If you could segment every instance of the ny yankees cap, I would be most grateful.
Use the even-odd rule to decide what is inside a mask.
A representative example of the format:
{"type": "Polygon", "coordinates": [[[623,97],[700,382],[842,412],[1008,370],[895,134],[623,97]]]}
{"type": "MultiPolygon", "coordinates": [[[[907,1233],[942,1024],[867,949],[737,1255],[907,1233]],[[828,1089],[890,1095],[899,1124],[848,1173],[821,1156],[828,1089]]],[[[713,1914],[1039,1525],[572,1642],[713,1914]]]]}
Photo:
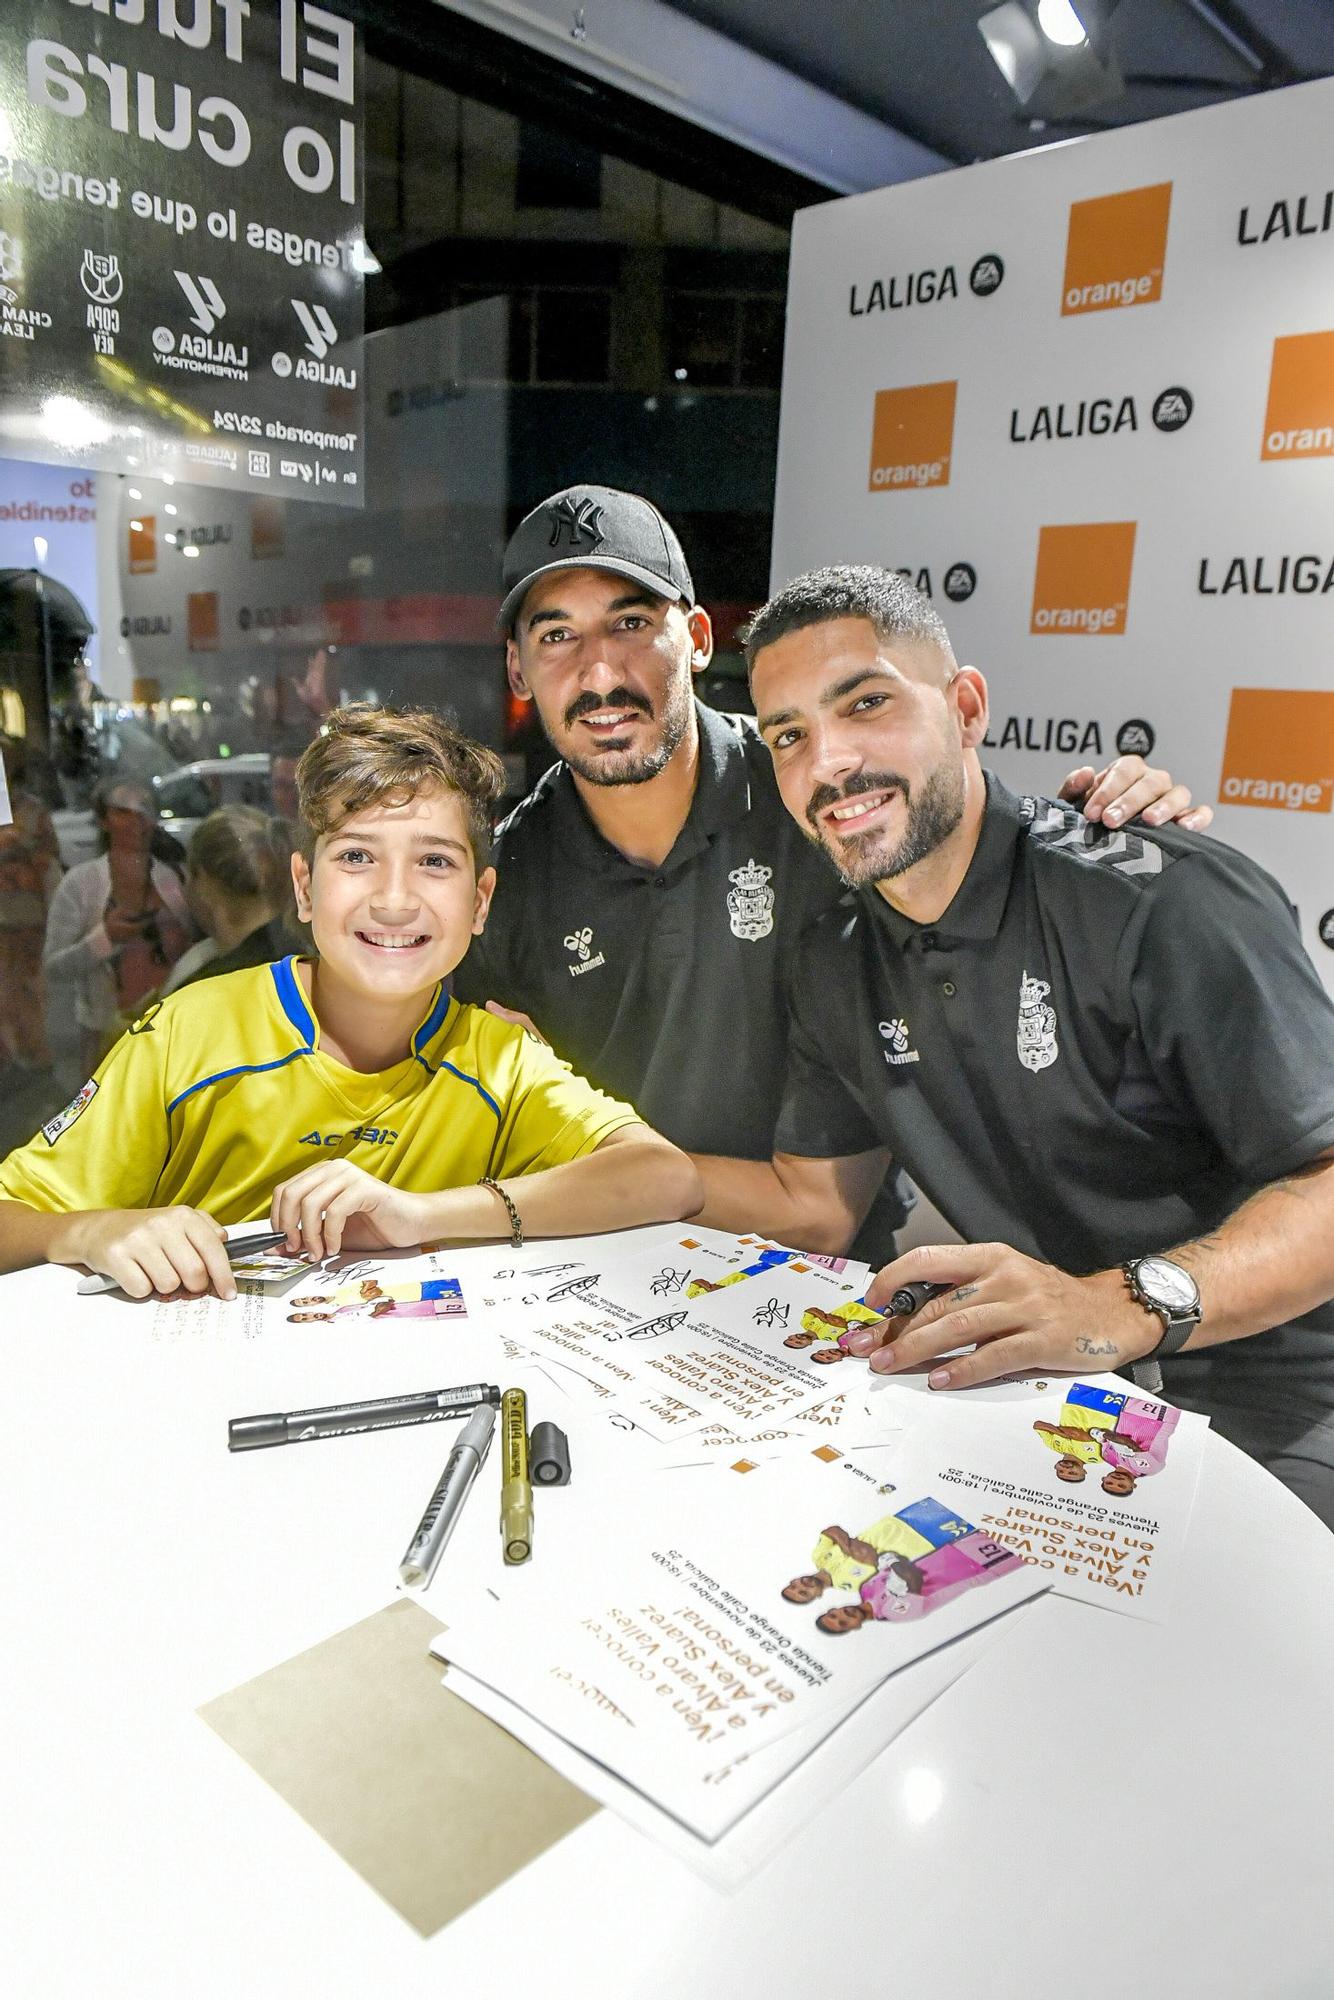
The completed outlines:
{"type": "Polygon", "coordinates": [[[625,576],[663,597],[693,606],[694,587],[679,540],[660,512],[643,496],[598,485],[575,485],[549,497],[523,519],[505,550],[502,584],[505,593],[497,623],[510,632],[526,592],[541,575],[567,567],[590,567],[625,576]]]}

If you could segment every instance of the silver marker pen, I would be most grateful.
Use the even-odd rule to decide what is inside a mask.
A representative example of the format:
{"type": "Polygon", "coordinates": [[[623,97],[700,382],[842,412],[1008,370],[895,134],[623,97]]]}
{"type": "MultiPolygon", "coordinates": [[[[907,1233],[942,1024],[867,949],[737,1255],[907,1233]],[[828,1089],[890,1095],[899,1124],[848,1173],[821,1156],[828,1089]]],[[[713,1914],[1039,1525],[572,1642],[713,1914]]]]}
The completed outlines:
{"type": "Polygon", "coordinates": [[[228,1449],[235,1451],[464,1417],[484,1403],[499,1405],[499,1385],[475,1384],[295,1412],[258,1415],[231,1420],[228,1427],[228,1449]]]}
{"type": "Polygon", "coordinates": [[[490,1446],[495,1424],[495,1407],[489,1403],[476,1410],[466,1423],[399,1567],[401,1582],[411,1587],[428,1585],[490,1446]]]}

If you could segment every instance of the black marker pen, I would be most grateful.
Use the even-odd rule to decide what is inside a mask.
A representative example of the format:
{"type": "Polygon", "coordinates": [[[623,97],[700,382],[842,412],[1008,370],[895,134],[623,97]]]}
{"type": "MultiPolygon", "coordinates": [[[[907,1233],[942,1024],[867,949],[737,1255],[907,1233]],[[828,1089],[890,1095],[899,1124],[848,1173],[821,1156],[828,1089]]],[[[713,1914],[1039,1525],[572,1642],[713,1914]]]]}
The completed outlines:
{"type": "Polygon", "coordinates": [[[501,1394],[498,1385],[477,1384],[284,1414],[264,1414],[229,1421],[228,1449],[234,1451],[465,1417],[483,1406],[498,1406],[501,1394]]]}

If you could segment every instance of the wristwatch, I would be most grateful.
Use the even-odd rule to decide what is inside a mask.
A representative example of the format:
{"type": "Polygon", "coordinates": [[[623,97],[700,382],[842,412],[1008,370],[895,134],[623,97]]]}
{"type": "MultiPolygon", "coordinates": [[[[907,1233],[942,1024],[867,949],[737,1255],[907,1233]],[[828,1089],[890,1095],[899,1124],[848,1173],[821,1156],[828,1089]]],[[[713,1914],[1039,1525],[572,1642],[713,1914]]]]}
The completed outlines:
{"type": "Polygon", "coordinates": [[[1141,1360],[1173,1355],[1181,1349],[1203,1317],[1199,1288],[1189,1272],[1176,1262],[1160,1255],[1147,1255],[1124,1261],[1121,1267],[1130,1294],[1145,1310],[1158,1315],[1164,1328],[1161,1339],[1141,1360]]]}

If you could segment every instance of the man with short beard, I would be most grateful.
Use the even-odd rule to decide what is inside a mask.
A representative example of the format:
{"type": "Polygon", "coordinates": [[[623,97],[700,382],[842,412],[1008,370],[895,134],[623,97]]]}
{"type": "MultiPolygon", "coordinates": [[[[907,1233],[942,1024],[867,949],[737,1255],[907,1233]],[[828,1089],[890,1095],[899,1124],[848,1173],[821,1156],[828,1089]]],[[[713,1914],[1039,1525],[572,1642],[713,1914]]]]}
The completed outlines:
{"type": "MultiPolygon", "coordinates": [[[[576,1070],[625,1101],[684,1150],[769,1161],[786,1070],[788,977],[795,939],[842,894],[836,878],[783,811],[767,753],[749,721],[722,715],[694,699],[691,679],[708,665],[714,640],[677,535],[646,498],[601,486],[578,484],[548,498],[522,521],[506,549],[501,613],[511,691],[532,702],[560,760],[498,829],[494,854],[499,879],[486,926],[455,976],[460,998],[528,1017],[576,1070]]],[[[883,1256],[905,1211],[898,1184],[883,1165],[848,1186],[831,1174],[825,1201],[844,1243],[866,1222],[856,1247],[883,1256]]],[[[1134,758],[1121,760],[1093,786],[1084,808],[1094,818],[1185,812],[1190,795],[1134,758]]],[[[776,1223],[761,1205],[743,1226],[776,1235],[776,1223]]],[[[1066,783],[1093,784],[1087,769],[1066,783]]]]}
{"type": "Polygon", "coordinates": [[[1015,1371],[1068,1372],[1159,1365],[1172,1400],[1202,1410],[1334,1525],[1334,1008],[1311,967],[1283,890],[1249,859],[1173,825],[1110,835],[1059,803],[1013,796],[978,761],[989,718],[985,679],[957,661],[935,609],[895,572],[852,567],[817,570],[786,585],[755,618],[746,642],[759,724],[788,813],[857,893],[806,933],[792,976],[788,1086],[772,1164],[705,1160],[706,1221],[731,1226],[763,1208],[784,1241],[818,1238],[829,1185],[866,1186],[893,1154],[966,1241],[915,1249],[880,1271],[866,1297],[874,1308],[912,1281],[943,1288],[909,1320],[850,1332],[842,1344],[883,1373],[926,1368],[931,1389],[968,1387],[1015,1371]]]}

